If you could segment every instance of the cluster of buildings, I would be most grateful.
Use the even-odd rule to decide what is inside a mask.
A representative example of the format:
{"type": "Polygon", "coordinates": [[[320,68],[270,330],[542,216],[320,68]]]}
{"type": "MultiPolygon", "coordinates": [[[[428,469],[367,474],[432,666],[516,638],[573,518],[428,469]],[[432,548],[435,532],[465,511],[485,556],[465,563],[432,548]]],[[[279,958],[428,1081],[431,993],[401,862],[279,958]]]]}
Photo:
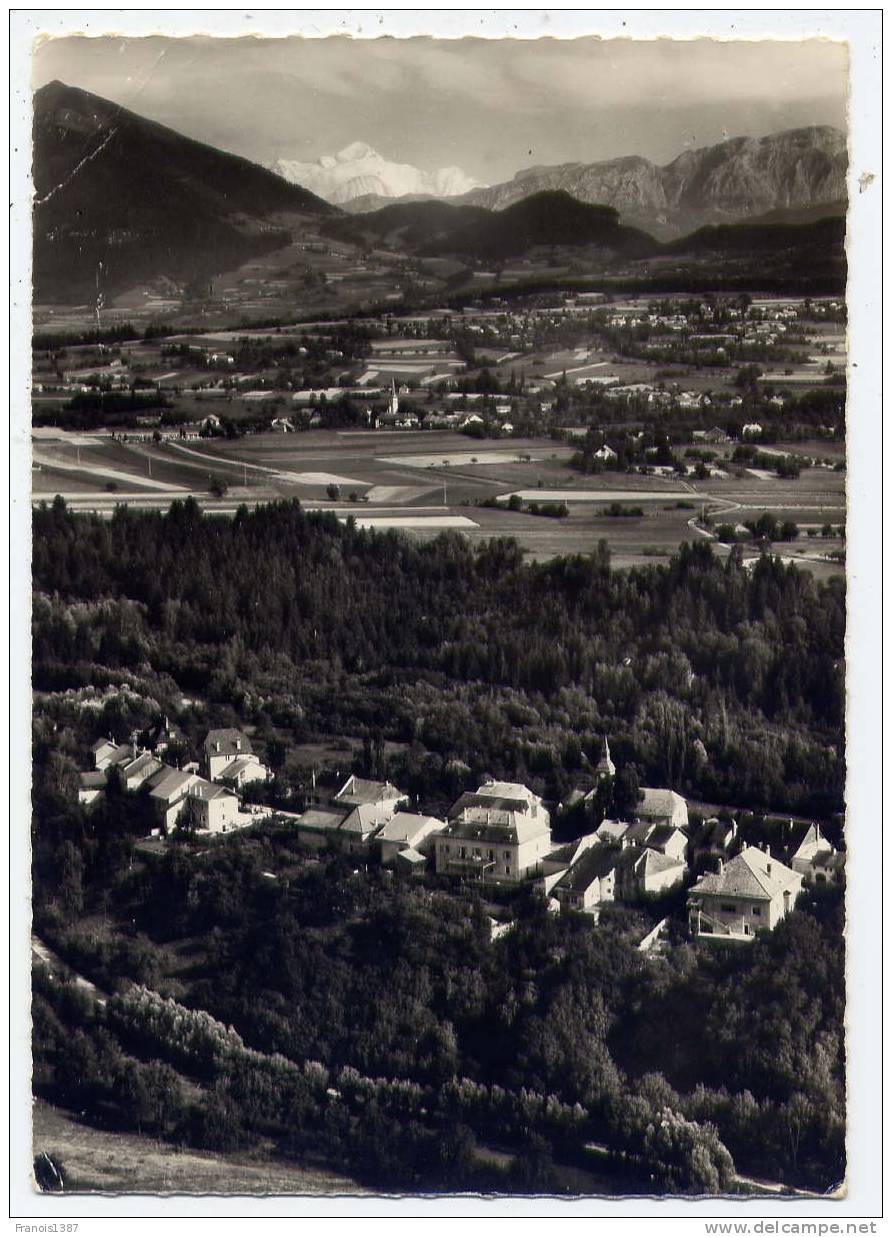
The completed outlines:
{"type": "MultiPolygon", "coordinates": [[[[584,914],[596,923],[605,904],[632,902],[690,883],[687,901],[690,930],[694,936],[746,941],[760,928],[772,929],[793,906],[804,885],[837,881],[844,862],[814,824],[793,828],[785,864],[767,850],[742,844],[734,820],[709,819],[697,832],[690,828],[686,800],[670,789],[645,788],[631,821],[605,819],[591,832],[563,844],[553,841],[550,815],[541,798],[522,784],[490,780],[459,796],[444,820],[410,811],[408,797],[391,783],[350,776],[328,800],[311,807],[294,823],[300,839],[313,847],[333,845],[350,853],[377,853],[383,863],[407,871],[433,870],[439,875],[491,886],[529,885],[544,895],[555,912],[584,914]]],[[[613,768],[607,752],[604,776],[613,768]]],[[[583,798],[594,801],[596,790],[583,798]]]]}
{"type": "MultiPolygon", "coordinates": [[[[443,819],[412,810],[409,796],[391,783],[351,774],[329,794],[316,792],[313,803],[298,817],[255,805],[243,808],[239,793],[248,784],[272,777],[243,732],[229,728],[208,731],[198,760],[178,767],[163,762],[168,750],[183,751],[183,735],[164,717],[141,745],[100,739],[92,747],[94,769],[81,774],[81,802],[94,802],[114,775],[122,791],[144,791],[152,805],[159,833],[186,827],[212,834],[227,833],[279,814],[302,843],[313,849],[333,848],[362,857],[377,856],[383,864],[412,874],[432,870],[438,875],[485,886],[529,886],[547,898],[552,911],[585,915],[596,924],[605,905],[636,901],[687,885],[688,928],[693,937],[750,941],[759,929],[772,930],[793,907],[804,886],[834,883],[842,878],[844,861],[815,824],[790,825],[783,842],[784,862],[766,846],[746,845],[733,818],[711,818],[692,829],[685,798],[669,788],[643,788],[629,820],[604,819],[585,834],[565,843],[553,839],[551,816],[541,797],[522,784],[489,779],[458,797],[443,819]]],[[[593,791],[572,793],[565,806],[581,803],[583,819],[593,813],[602,790],[616,772],[605,740],[593,791]]]]}
{"type": "Polygon", "coordinates": [[[224,833],[256,823],[259,816],[269,816],[269,808],[243,807],[239,793],[249,783],[269,780],[271,772],[254,753],[249,738],[238,730],[229,728],[210,730],[203,743],[200,762],[189,761],[181,767],[166,764],[163,759],[170,748],[178,748],[183,742],[183,735],[164,717],[141,746],[134,734],[129,742],[120,744],[109,738],[100,739],[92,745],[93,769],[80,773],[79,802],[90,805],[104,794],[111,778],[116,778],[121,790],[128,792],[145,791],[156,818],[158,831],[166,833],[183,826],[214,834],[224,833]]]}

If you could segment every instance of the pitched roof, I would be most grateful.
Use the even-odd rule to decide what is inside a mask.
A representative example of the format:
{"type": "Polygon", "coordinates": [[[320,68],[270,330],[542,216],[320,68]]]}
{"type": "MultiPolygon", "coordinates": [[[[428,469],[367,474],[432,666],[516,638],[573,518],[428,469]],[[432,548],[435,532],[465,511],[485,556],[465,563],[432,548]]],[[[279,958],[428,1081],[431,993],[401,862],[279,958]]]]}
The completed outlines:
{"type": "Polygon", "coordinates": [[[424,855],[413,847],[407,847],[397,853],[396,860],[415,866],[426,864],[427,861],[424,855]]]}
{"type": "Polygon", "coordinates": [[[691,894],[709,894],[745,896],[767,901],[783,890],[801,887],[802,876],[758,848],[750,846],[724,865],[721,872],[705,874],[692,888],[691,894]]]}
{"type": "Polygon", "coordinates": [[[686,801],[676,792],[670,789],[656,788],[641,788],[643,797],[635,809],[636,815],[640,817],[671,817],[680,806],[687,810],[686,801]]]}
{"type": "Polygon", "coordinates": [[[384,822],[379,804],[369,803],[361,803],[356,805],[343,822],[341,827],[343,831],[356,834],[365,837],[374,832],[384,822]]]}
{"type": "Polygon", "coordinates": [[[687,842],[687,835],[683,828],[669,824],[657,824],[647,838],[647,843],[650,848],[658,850],[669,842],[677,835],[687,842]]]}
{"type": "Polygon", "coordinates": [[[161,765],[163,766],[149,779],[150,797],[161,800],[171,801],[180,796],[194,779],[194,774],[161,765]]]}
{"type": "Polygon", "coordinates": [[[684,861],[667,856],[647,846],[635,861],[634,870],[639,875],[645,875],[657,874],[674,869],[685,867],[684,861]]]}
{"type": "Polygon", "coordinates": [[[79,781],[81,789],[92,789],[104,787],[107,781],[106,771],[101,770],[81,772],[79,775],[79,781]]]}
{"type": "Polygon", "coordinates": [[[114,740],[107,738],[101,738],[91,745],[90,752],[97,753],[107,747],[113,749],[117,746],[114,740]]]}
{"type": "Polygon", "coordinates": [[[347,810],[324,806],[318,806],[307,809],[299,818],[297,822],[299,826],[323,830],[327,829],[334,830],[339,828],[349,814],[347,810]]]}
{"type": "Polygon", "coordinates": [[[609,819],[604,819],[598,827],[596,834],[600,840],[618,840],[622,838],[628,830],[629,826],[627,822],[622,822],[609,819]]]}
{"type": "Polygon", "coordinates": [[[404,812],[397,812],[383,827],[378,835],[378,841],[407,842],[416,837],[421,831],[432,832],[431,826],[441,829],[445,827],[445,822],[434,817],[404,812]]]}
{"type": "Polygon", "coordinates": [[[190,798],[206,801],[215,800],[224,797],[237,798],[234,792],[225,787],[213,782],[208,781],[202,778],[197,778],[189,788],[187,792],[190,798]]]}
{"type": "Polygon", "coordinates": [[[239,730],[234,728],[211,729],[205,738],[203,746],[204,750],[208,756],[221,755],[234,756],[240,754],[248,754],[252,752],[251,742],[245,734],[239,730]]]}
{"type": "MultiPolygon", "coordinates": [[[[243,770],[253,767],[265,772],[265,768],[254,754],[240,754],[229,762],[217,775],[217,779],[236,778],[243,770]]],[[[264,776],[264,772],[258,772],[258,780],[264,776]]]]}
{"type": "Polygon", "coordinates": [[[642,845],[647,842],[654,831],[656,827],[653,822],[649,820],[632,823],[623,834],[622,839],[623,844],[635,844],[642,845]]]}
{"type": "Polygon", "coordinates": [[[146,774],[146,776],[156,772],[162,767],[161,762],[148,752],[143,752],[123,766],[121,770],[122,776],[126,779],[136,775],[146,774]]]}
{"type": "Polygon", "coordinates": [[[472,843],[479,842],[498,844],[518,844],[550,831],[544,815],[533,816],[508,808],[471,806],[464,809],[459,816],[452,819],[444,831],[444,835],[472,843]]]}
{"type": "Polygon", "coordinates": [[[351,775],[346,781],[334,797],[338,801],[352,805],[367,804],[375,804],[394,799],[407,798],[398,788],[388,781],[383,782],[359,777],[351,775]]]}
{"type": "Polygon", "coordinates": [[[814,824],[800,826],[794,834],[789,850],[792,858],[799,857],[801,851],[815,847],[822,850],[830,850],[829,845],[823,837],[818,826],[814,824]]]}
{"type": "Polygon", "coordinates": [[[583,854],[564,875],[554,888],[581,893],[588,889],[595,880],[603,879],[618,868],[622,858],[622,853],[619,848],[606,845],[597,845],[586,850],[583,854]]]}

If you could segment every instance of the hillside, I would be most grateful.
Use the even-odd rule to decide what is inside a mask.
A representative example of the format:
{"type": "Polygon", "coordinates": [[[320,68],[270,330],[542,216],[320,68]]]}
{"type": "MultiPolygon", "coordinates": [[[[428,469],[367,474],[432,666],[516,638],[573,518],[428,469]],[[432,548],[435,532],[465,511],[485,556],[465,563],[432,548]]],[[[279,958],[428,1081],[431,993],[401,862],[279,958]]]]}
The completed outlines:
{"type": "Polygon", "coordinates": [[[460,202],[501,210],[538,192],[561,190],[584,202],[608,205],[619,211],[624,223],[640,227],[666,240],[711,223],[732,222],[778,210],[821,207],[825,215],[838,211],[846,199],[847,152],[845,135],[828,126],[814,126],[756,138],[738,137],[719,144],[686,152],[662,167],[636,156],[587,164],[579,163],[535,167],[519,171],[511,181],[464,195],[460,202]]]}
{"type": "Polygon", "coordinates": [[[326,234],[359,243],[401,247],[418,256],[448,255],[494,261],[516,256],[540,246],[598,246],[617,256],[644,257],[658,250],[653,239],[641,232],[621,225],[616,209],[579,202],[565,192],[542,192],[497,213],[469,206],[456,206],[441,202],[398,203],[367,214],[340,218],[325,225],[326,234]]]}
{"type": "Polygon", "coordinates": [[[82,300],[117,291],[163,275],[179,283],[205,278],[254,256],[287,243],[294,229],[337,212],[335,208],[259,166],[186,137],[97,96],[55,80],[34,95],[33,147],[34,209],[34,299],[46,301],[82,300]]]}

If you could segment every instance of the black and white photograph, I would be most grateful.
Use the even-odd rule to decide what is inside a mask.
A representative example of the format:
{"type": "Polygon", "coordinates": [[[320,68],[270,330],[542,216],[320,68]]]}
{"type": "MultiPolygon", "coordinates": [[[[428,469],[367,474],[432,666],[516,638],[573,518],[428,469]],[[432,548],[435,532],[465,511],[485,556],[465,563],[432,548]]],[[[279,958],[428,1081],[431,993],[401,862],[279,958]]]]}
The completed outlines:
{"type": "MultiPolygon", "coordinates": [[[[506,1200],[695,1205],[843,1209],[857,1169],[850,1087],[875,1061],[851,1050],[853,967],[880,966],[879,885],[856,887],[847,860],[879,864],[881,801],[857,793],[856,770],[880,751],[851,686],[852,578],[880,572],[879,543],[847,542],[847,502],[868,488],[849,447],[881,452],[881,403],[860,383],[850,256],[856,197],[869,209],[879,167],[855,161],[852,42],[838,24],[783,37],[672,37],[658,11],[631,33],[557,36],[546,13],[532,34],[476,33],[471,11],[461,35],[380,33],[372,12],[354,11],[358,30],[260,35],[246,23],[179,34],[161,12],[138,34],[107,10],[63,28],[32,20],[21,81],[29,195],[22,200],[21,383],[11,389],[11,429],[21,434],[22,695],[12,708],[25,805],[9,821],[27,855],[11,907],[22,915],[26,1041],[11,1059],[29,1091],[26,1167],[34,1207],[182,1196],[335,1200],[506,1200]]],[[[875,591],[859,606],[861,624],[880,611],[875,591]]]]}

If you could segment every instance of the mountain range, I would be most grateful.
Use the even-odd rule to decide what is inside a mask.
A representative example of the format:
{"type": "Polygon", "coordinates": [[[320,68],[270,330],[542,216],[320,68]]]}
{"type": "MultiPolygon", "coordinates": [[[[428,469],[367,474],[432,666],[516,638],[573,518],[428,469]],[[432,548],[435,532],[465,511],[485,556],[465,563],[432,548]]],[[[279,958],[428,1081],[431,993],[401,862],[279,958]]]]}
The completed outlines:
{"type": "MultiPolygon", "coordinates": [[[[660,239],[672,239],[708,224],[735,222],[775,212],[780,222],[793,222],[845,213],[847,195],[846,176],[848,163],[845,135],[830,126],[813,126],[758,138],[738,137],[712,146],[686,151],[663,167],[635,155],[600,162],[537,166],[518,171],[510,181],[469,191],[457,200],[462,204],[500,210],[542,191],[562,191],[585,203],[614,206],[625,224],[643,229],[660,239]]],[[[367,211],[387,205],[385,199],[366,195],[345,203],[348,211],[367,211]]]]}
{"type": "Polygon", "coordinates": [[[707,224],[734,222],[773,211],[823,206],[825,214],[837,213],[846,200],[847,149],[845,135],[830,126],[812,126],[758,138],[738,137],[719,144],[685,152],[662,167],[636,155],[590,164],[576,163],[520,170],[511,181],[463,195],[462,203],[499,210],[543,190],[564,190],[580,201],[612,206],[619,211],[625,223],[646,229],[662,239],[683,234],[707,224]]]}
{"type": "MultiPolygon", "coordinates": [[[[353,215],[267,169],[184,136],[88,92],[53,81],[34,96],[33,150],[34,296],[39,302],[90,302],[167,277],[179,286],[197,285],[261,255],[307,243],[319,253],[320,234],[414,258],[447,257],[458,275],[476,262],[499,263],[537,249],[555,269],[585,251],[583,269],[598,272],[652,258],[657,266],[633,275],[654,280],[672,268],[683,282],[687,260],[727,267],[742,286],[758,286],[768,257],[777,281],[806,280],[836,288],[844,278],[844,209],[835,195],[844,191],[845,144],[835,130],[802,130],[751,143],[745,139],[686,155],[659,170],[639,159],[613,161],[612,197],[623,205],[581,200],[607,186],[573,164],[572,189],[540,186],[561,169],[535,169],[515,177],[505,198],[502,185],[443,200],[391,201],[378,210],[353,215]],[[644,185],[663,218],[707,218],[708,225],[667,243],[632,221],[646,215],[644,185]],[[714,222],[745,208],[752,217],[747,225],[714,222]]],[[[355,145],[342,152],[346,168],[376,153],[355,145]]]]}
{"type": "Polygon", "coordinates": [[[408,196],[434,198],[445,198],[465,194],[482,186],[458,167],[450,166],[429,173],[409,164],[390,162],[365,143],[355,141],[333,156],[323,156],[316,162],[300,162],[281,158],[271,165],[271,170],[293,184],[299,184],[329,202],[340,205],[359,199],[388,199],[408,196]]]}
{"type": "Polygon", "coordinates": [[[202,279],[287,243],[300,227],[335,213],[334,207],[260,166],[188,138],[88,92],[54,81],[35,92],[33,110],[34,254],[33,281],[36,300],[88,299],[165,274],[180,280],[202,279]]]}

